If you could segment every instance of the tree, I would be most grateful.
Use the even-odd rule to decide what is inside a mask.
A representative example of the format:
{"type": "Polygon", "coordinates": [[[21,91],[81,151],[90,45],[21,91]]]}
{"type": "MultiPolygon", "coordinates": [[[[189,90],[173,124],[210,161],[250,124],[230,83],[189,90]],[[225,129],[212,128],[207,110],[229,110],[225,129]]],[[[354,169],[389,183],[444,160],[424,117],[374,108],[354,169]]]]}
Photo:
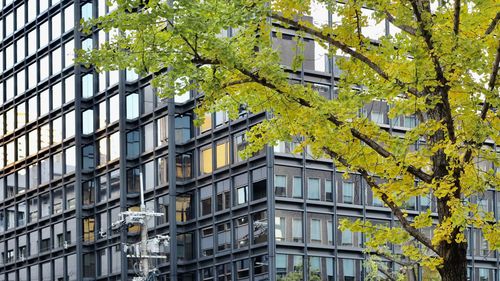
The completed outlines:
{"type": "Polygon", "coordinates": [[[500,103],[497,74],[500,60],[499,19],[499,3],[493,0],[474,1],[464,0],[445,1],[423,0],[380,1],[376,0],[351,0],[342,5],[333,0],[245,0],[220,1],[214,0],[117,0],[118,8],[108,15],[83,23],[83,31],[88,33],[101,29],[108,32],[116,29],[118,35],[95,50],[79,53],[79,61],[100,71],[129,68],[144,76],[153,75],[152,82],[165,97],[194,89],[203,91],[203,103],[197,110],[198,116],[204,116],[204,112],[225,110],[234,118],[243,103],[250,112],[272,111],[272,118],[253,127],[247,136],[251,144],[246,151],[247,156],[265,145],[302,136],[301,147],[310,146],[317,157],[330,157],[344,170],[358,172],[399,221],[401,227],[374,226],[367,222],[343,222],[341,227],[363,232],[371,238],[366,250],[389,260],[399,258],[385,250],[386,243],[401,244],[404,259],[436,270],[443,280],[466,280],[467,227],[480,227],[491,249],[500,249],[500,225],[492,213],[482,209],[476,198],[490,188],[500,189],[500,178],[493,168],[500,165],[499,156],[494,144],[500,142],[500,120],[497,109],[500,103]],[[326,49],[343,72],[337,82],[339,90],[336,99],[325,99],[309,85],[289,83],[290,74],[300,70],[311,40],[326,49]],[[404,134],[395,134],[360,114],[364,106],[375,100],[387,102],[390,108],[388,118],[416,116],[419,124],[404,134]],[[409,216],[403,207],[405,201],[418,196],[433,196],[437,203],[437,217],[425,211],[417,216],[409,216]],[[293,31],[297,54],[289,67],[282,66],[278,43],[284,29],[293,31]],[[386,19],[401,32],[374,38],[367,38],[364,31],[370,22],[379,23],[386,19]],[[334,14],[333,24],[322,24],[310,19],[312,6],[334,14]],[[416,150],[410,148],[420,139],[425,145],[416,150]],[[435,228],[432,238],[424,230],[434,224],[435,228]],[[373,8],[374,12],[368,16],[363,13],[363,7],[373,8]],[[485,161],[491,165],[484,169],[479,161],[485,161]],[[226,30],[232,30],[232,36],[222,36],[226,30]]]}

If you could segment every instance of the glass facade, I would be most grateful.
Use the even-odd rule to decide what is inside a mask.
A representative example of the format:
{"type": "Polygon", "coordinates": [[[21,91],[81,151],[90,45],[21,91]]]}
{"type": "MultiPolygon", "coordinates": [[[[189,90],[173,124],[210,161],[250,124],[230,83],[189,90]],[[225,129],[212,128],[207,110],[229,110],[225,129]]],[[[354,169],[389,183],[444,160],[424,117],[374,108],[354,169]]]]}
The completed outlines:
{"type": "MultiPolygon", "coordinates": [[[[178,260],[158,259],[152,262],[158,269],[158,280],[169,280],[171,266],[177,267],[179,280],[274,280],[289,276],[296,280],[362,280],[367,275],[362,263],[365,258],[362,248],[367,236],[337,229],[341,219],[364,219],[378,224],[397,225],[389,211],[359,176],[338,171],[331,161],[312,158],[307,150],[296,151],[298,139],[266,148],[245,160],[240,153],[248,145],[244,135],[251,125],[266,119],[266,113],[251,114],[244,109],[236,120],[230,120],[225,112],[207,113],[200,128],[193,125],[199,92],[187,92],[175,98],[176,116],[168,116],[166,99],[158,98],[147,77],[140,77],[128,70],[97,73],[94,69],[73,64],[74,48],[91,49],[112,38],[113,32],[97,30],[90,36],[81,35],[78,28],[80,20],[104,15],[114,9],[105,5],[106,0],[2,0],[0,4],[0,216],[0,280],[125,280],[134,277],[134,262],[127,258],[122,244],[138,242],[138,227],[112,228],[121,210],[137,210],[140,202],[140,189],[142,183],[147,208],[164,215],[148,222],[149,235],[166,234],[176,237],[177,244],[170,247],[178,256],[178,260]],[[168,145],[175,145],[176,155],[168,155],[168,145]],[[177,224],[177,233],[170,233],[171,223],[177,224]],[[169,136],[169,123],[174,125],[174,136],[169,136]],[[175,165],[174,173],[168,173],[169,165],[175,165]],[[177,192],[170,193],[172,181],[177,192]]],[[[329,83],[340,74],[322,46],[306,42],[308,52],[300,75],[326,98],[335,98],[336,88],[329,83]]],[[[469,233],[471,243],[469,254],[476,259],[470,270],[472,280],[493,280],[498,275],[499,253],[489,251],[480,231],[472,228],[469,233]]],[[[403,131],[417,124],[413,116],[387,117],[388,106],[381,101],[366,106],[362,114],[382,125],[403,131]]],[[[499,216],[500,194],[490,189],[475,200],[482,208],[499,216]]],[[[436,206],[434,198],[411,198],[406,205],[410,215],[429,209],[435,211],[436,206]]],[[[316,6],[313,19],[313,24],[328,24],[338,19],[316,6]]],[[[385,32],[397,32],[391,24],[375,24],[362,32],[375,37],[385,32]]],[[[278,45],[289,46],[293,34],[284,34],[282,39],[273,38],[278,45]]],[[[363,13],[369,15],[373,11],[363,8],[363,13]]],[[[422,278],[426,278],[427,271],[421,270],[422,278]]]]}

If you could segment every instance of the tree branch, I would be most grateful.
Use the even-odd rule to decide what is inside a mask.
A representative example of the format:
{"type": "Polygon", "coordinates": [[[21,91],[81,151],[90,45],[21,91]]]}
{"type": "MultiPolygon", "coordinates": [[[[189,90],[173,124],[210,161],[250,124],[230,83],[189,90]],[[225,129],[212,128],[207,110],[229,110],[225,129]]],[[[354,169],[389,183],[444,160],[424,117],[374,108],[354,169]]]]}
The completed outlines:
{"type": "MultiPolygon", "coordinates": [[[[398,166],[403,167],[408,172],[417,178],[427,183],[432,183],[433,177],[430,175],[412,165],[408,165],[398,161],[395,156],[381,145],[368,136],[354,128],[350,128],[350,132],[355,138],[360,140],[371,148],[381,156],[385,158],[392,158],[398,166]]],[[[259,75],[241,67],[234,66],[237,70],[248,77],[254,82],[273,90],[287,97],[287,94],[265,78],[260,77],[259,75]]],[[[192,63],[211,64],[220,64],[221,61],[209,59],[199,59],[193,58],[192,63]]],[[[346,124],[340,120],[333,114],[329,114],[326,119],[339,127],[346,124]]],[[[293,100],[303,106],[311,108],[313,107],[309,102],[301,98],[294,98],[293,100]]]]}
{"type": "Polygon", "coordinates": [[[500,19],[500,12],[497,12],[496,16],[492,20],[490,24],[485,32],[485,35],[489,35],[495,28],[500,19]]]}
{"type": "Polygon", "coordinates": [[[416,34],[416,29],[408,25],[402,24],[396,24],[397,19],[391,14],[387,11],[385,11],[386,16],[388,21],[390,22],[395,26],[409,34],[415,36],[416,34]]]}
{"type": "Polygon", "coordinates": [[[391,79],[394,79],[394,83],[405,91],[415,96],[420,97],[421,93],[415,88],[409,87],[402,81],[397,78],[392,78],[378,65],[360,52],[356,51],[344,43],[334,39],[331,34],[325,34],[320,31],[308,26],[301,24],[297,21],[287,18],[276,13],[272,13],[271,18],[278,20],[284,23],[292,26],[310,35],[323,40],[327,42],[362,62],[377,73],[381,77],[385,80],[391,82],[391,79]]]}
{"type": "MultiPolygon", "coordinates": [[[[356,20],[356,27],[358,35],[358,39],[360,46],[363,44],[362,39],[362,35],[360,19],[359,9],[355,6],[354,7],[355,14],[356,20]]],[[[353,2],[356,3],[356,1],[353,2]]]]}
{"type": "MultiPolygon", "coordinates": [[[[438,251],[434,247],[430,239],[417,229],[411,225],[411,224],[406,218],[399,206],[397,206],[394,202],[390,200],[386,193],[384,193],[365,169],[361,168],[355,168],[356,171],[361,174],[361,175],[372,189],[377,190],[381,193],[381,198],[387,206],[391,209],[392,213],[397,217],[401,225],[406,232],[429,249],[439,255],[438,251]]],[[[336,160],[346,167],[352,169],[352,167],[346,159],[339,155],[335,152],[328,148],[324,147],[323,151],[332,158],[336,160]]]]}
{"type": "MultiPolygon", "coordinates": [[[[489,91],[493,92],[493,91],[495,87],[497,77],[499,69],[500,59],[500,40],[497,47],[497,51],[492,71],[490,75],[489,84],[488,82],[489,91]]],[[[484,120],[486,117],[488,111],[491,106],[489,102],[486,99],[485,101],[482,108],[480,117],[484,120]]]]}
{"type": "Polygon", "coordinates": [[[411,0],[411,4],[416,18],[420,33],[426,43],[429,54],[433,63],[436,74],[436,79],[442,84],[437,87],[437,90],[441,97],[444,116],[444,120],[446,124],[449,139],[454,143],[456,140],[454,123],[451,111],[451,106],[448,97],[448,92],[451,86],[447,85],[448,80],[445,78],[443,70],[435,50],[431,32],[430,31],[430,23],[426,22],[424,19],[418,3],[422,4],[422,10],[424,10],[430,14],[430,2],[424,2],[423,4],[417,0],[411,0]]]}
{"type": "Polygon", "coordinates": [[[391,273],[387,270],[386,270],[383,268],[379,266],[377,268],[381,273],[387,277],[387,279],[391,280],[392,281],[397,281],[397,279],[393,277],[391,273]]]}
{"type": "Polygon", "coordinates": [[[438,58],[435,52],[434,45],[433,46],[432,36],[427,26],[430,23],[426,23],[423,19],[418,0],[411,0],[411,4],[413,9],[414,14],[416,18],[419,30],[427,46],[431,59],[433,63],[437,78],[443,86],[447,82],[444,76],[444,73],[441,66],[438,58]]]}
{"type": "Polygon", "coordinates": [[[376,251],[372,251],[368,253],[371,255],[376,255],[384,258],[398,264],[402,266],[412,266],[419,263],[415,262],[405,262],[392,256],[382,252],[376,251]]]}
{"type": "MultiPolygon", "coordinates": [[[[363,142],[371,148],[381,156],[385,158],[391,158],[395,161],[396,165],[400,166],[406,169],[409,173],[413,175],[419,179],[427,183],[432,183],[433,178],[434,177],[417,168],[412,165],[406,165],[401,162],[397,161],[396,157],[392,153],[388,151],[381,145],[368,136],[356,129],[351,127],[350,130],[351,134],[357,139],[361,140],[363,142]]],[[[275,85],[271,83],[265,79],[245,69],[237,69],[242,73],[250,78],[254,81],[262,85],[278,92],[283,95],[288,95],[282,91],[275,85]]],[[[329,114],[326,119],[338,127],[345,125],[345,123],[340,120],[333,114],[329,114]]],[[[301,105],[306,107],[313,108],[313,106],[307,101],[301,98],[295,98],[293,99],[301,105]]]]}
{"type": "Polygon", "coordinates": [[[460,12],[461,4],[460,0],[455,0],[454,5],[454,18],[453,27],[453,31],[456,36],[459,34],[460,16],[460,12]]]}

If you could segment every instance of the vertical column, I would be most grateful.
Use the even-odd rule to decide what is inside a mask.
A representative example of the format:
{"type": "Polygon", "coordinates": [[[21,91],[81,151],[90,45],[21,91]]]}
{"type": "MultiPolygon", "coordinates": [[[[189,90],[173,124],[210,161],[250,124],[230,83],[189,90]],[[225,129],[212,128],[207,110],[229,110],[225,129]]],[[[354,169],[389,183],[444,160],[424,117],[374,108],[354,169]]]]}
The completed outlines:
{"type": "MultiPolygon", "coordinates": [[[[272,146],[268,145],[266,149],[267,176],[267,199],[268,221],[268,275],[269,281],[276,281],[276,250],[275,227],[275,206],[276,208],[274,193],[274,150],[272,146]]],[[[271,113],[265,113],[268,115],[271,113]]]]}
{"type": "MultiPolygon", "coordinates": [[[[76,248],[76,273],[77,279],[83,279],[83,251],[82,244],[78,239],[83,236],[82,221],[82,177],[81,173],[82,169],[82,128],[81,95],[81,66],[75,65],[75,90],[75,149],[76,156],[75,173],[75,200],[76,202],[75,207],[76,235],[77,239],[76,248]]],[[[80,2],[79,0],[75,0],[74,5],[74,45],[77,50],[81,48],[80,32],[78,32],[79,20],[81,16],[80,2]]]]}
{"type": "Polygon", "coordinates": [[[177,191],[176,186],[176,157],[175,134],[175,104],[173,96],[172,98],[168,98],[167,104],[168,108],[168,171],[169,199],[169,208],[168,212],[170,244],[170,276],[169,280],[173,281],[177,281],[177,236],[176,213],[176,195],[177,191]]]}
{"type": "MultiPolygon", "coordinates": [[[[122,212],[127,211],[127,182],[126,171],[127,167],[126,162],[126,104],[125,87],[126,75],[125,70],[120,70],[119,73],[119,117],[120,115],[119,122],[120,161],[119,165],[120,173],[120,211],[122,212]]],[[[121,280],[128,280],[128,276],[127,259],[125,251],[121,250],[121,280]]],[[[122,245],[127,243],[127,228],[122,228],[120,234],[120,240],[122,245]]],[[[115,217],[110,219],[116,219],[115,217]]]]}

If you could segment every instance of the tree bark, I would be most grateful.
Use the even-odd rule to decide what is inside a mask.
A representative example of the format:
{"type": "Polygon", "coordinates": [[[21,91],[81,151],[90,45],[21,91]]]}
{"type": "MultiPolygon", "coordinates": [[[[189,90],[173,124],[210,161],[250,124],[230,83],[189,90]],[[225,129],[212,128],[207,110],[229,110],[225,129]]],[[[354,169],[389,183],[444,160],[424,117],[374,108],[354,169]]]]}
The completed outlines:
{"type": "MultiPolygon", "coordinates": [[[[438,254],[443,260],[443,264],[438,270],[442,281],[467,281],[467,242],[457,243],[455,240],[458,234],[461,232],[457,225],[450,232],[451,242],[441,241],[438,246],[438,254]]],[[[433,174],[436,180],[440,180],[446,177],[451,171],[453,174],[455,191],[443,197],[437,199],[437,203],[438,219],[439,223],[443,223],[446,219],[452,217],[452,210],[448,204],[451,199],[460,199],[461,195],[461,188],[460,177],[461,171],[456,169],[449,171],[450,163],[450,159],[443,149],[438,149],[431,158],[433,174]]],[[[429,118],[442,122],[446,124],[446,118],[450,116],[450,108],[442,103],[438,103],[435,108],[428,111],[429,118]]],[[[430,145],[438,144],[440,142],[446,140],[446,132],[443,130],[439,130],[427,139],[430,145]]],[[[440,87],[432,95],[437,96],[439,95],[447,97],[447,93],[444,94],[440,91],[448,91],[450,88],[440,87]]]]}
{"type": "Polygon", "coordinates": [[[442,253],[444,260],[443,266],[439,270],[440,276],[441,274],[442,281],[467,281],[467,256],[466,258],[467,244],[465,243],[457,243],[453,242],[442,247],[443,251],[442,253]]]}

